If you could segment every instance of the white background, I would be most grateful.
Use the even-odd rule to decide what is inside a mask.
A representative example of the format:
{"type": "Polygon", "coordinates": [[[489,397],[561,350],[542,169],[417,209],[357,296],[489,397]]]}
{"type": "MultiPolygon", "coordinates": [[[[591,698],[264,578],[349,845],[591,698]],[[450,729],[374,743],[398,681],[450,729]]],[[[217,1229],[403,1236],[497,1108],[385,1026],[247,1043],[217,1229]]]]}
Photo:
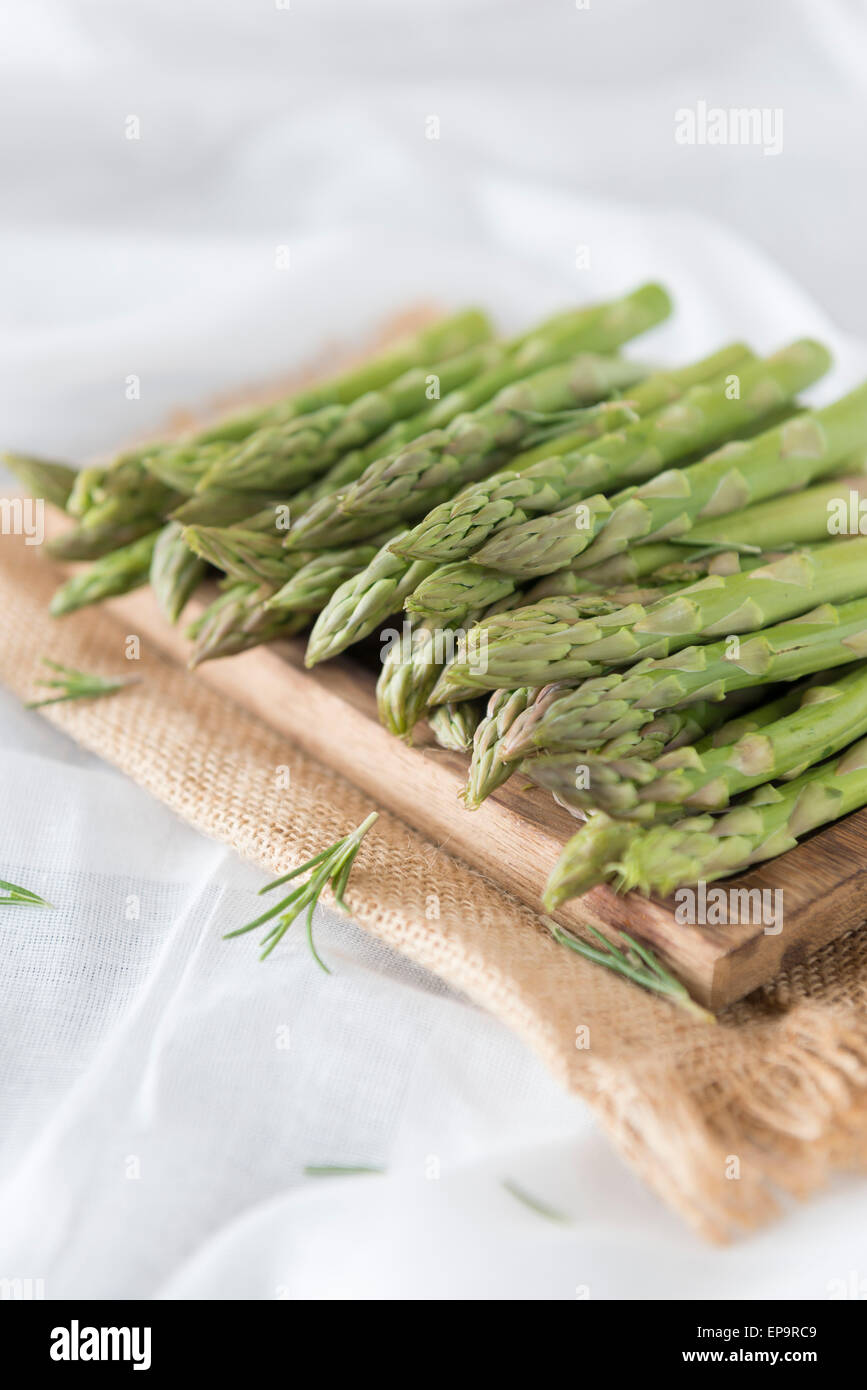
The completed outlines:
{"type": "MultiPolygon", "coordinates": [[[[764,349],[809,331],[837,346],[839,369],[816,397],[852,383],[865,369],[864,227],[867,17],[855,0],[732,0],[727,4],[487,0],[292,0],[288,11],[264,0],[76,0],[5,5],[0,18],[0,435],[7,444],[82,460],[158,424],[172,407],[301,362],[328,341],[359,338],[388,310],[418,299],[485,303],[507,325],[656,276],[676,292],[678,317],[649,342],[660,358],[685,359],[738,335],[764,349]],[[674,110],[699,103],[781,108],[784,149],[684,147],[674,141],[674,110]],[[124,398],[127,374],[140,375],[141,400],[124,398]],[[576,269],[577,246],[589,246],[591,269],[576,269]],[[290,270],[274,268],[279,246],[289,246],[290,270]],[[429,115],[440,118],[440,140],[425,138],[429,115]],[[139,118],[140,140],[126,139],[128,116],[139,118]]],[[[5,789],[0,808],[0,874],[40,889],[58,908],[0,921],[0,1277],[43,1278],[47,1296],[425,1297],[590,1298],[827,1296],[832,1281],[866,1274],[864,1186],[844,1182],[778,1227],[723,1253],[706,1249],[629,1176],[587,1117],[503,1029],[342,922],[320,913],[320,946],[337,970],[327,981],[293,942],[260,968],[252,942],[222,943],[221,931],[243,919],[260,876],[177,824],[165,810],[3,696],[0,700],[5,789]],[[509,1177],[572,1218],[558,1226],[527,1210],[502,1188],[509,1177]],[[386,1176],[304,1180],[305,1163],[384,1166],[386,1176]],[[143,901],[138,923],[124,918],[130,893],[143,901]]]]}

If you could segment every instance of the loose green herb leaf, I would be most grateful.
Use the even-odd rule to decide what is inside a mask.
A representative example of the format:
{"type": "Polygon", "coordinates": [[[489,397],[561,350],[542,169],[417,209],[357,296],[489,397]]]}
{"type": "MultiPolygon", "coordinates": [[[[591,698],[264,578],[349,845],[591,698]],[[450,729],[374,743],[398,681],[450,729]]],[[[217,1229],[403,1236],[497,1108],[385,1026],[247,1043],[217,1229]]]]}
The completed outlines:
{"type": "Polygon", "coordinates": [[[120,677],[106,678],[76,670],[56,663],[47,658],[42,658],[43,664],[59,674],[57,679],[39,678],[36,683],[44,687],[57,690],[61,693],[27,703],[25,707],[33,709],[56,703],[83,698],[97,698],[112,694],[126,685],[135,683],[137,677],[120,677]]]}
{"type": "Polygon", "coordinates": [[[31,890],[13,884],[4,880],[0,880],[0,905],[19,905],[51,907],[52,905],[31,890]]]}
{"type": "Polygon", "coordinates": [[[361,1165],[306,1165],[303,1171],[306,1176],[319,1177],[346,1176],[373,1174],[381,1174],[385,1172],[384,1168],[361,1165]]]}
{"type": "Polygon", "coordinates": [[[344,911],[348,911],[344,895],[355,858],[365,834],[378,818],[378,813],[371,813],[353,832],[320,852],[305,863],[263,887],[259,894],[267,893],[311,869],[310,878],[272,908],[241,928],[226,934],[226,940],[253,930],[276,917],[277,921],[263,939],[263,948],[260,959],[265,959],[276,946],[299,915],[307,909],[306,923],[308,943],[314,958],[323,971],[331,973],[316,951],[312,935],[313,913],[325,885],[330,885],[338,904],[344,911]]]}
{"type": "Polygon", "coordinates": [[[586,943],[570,933],[564,931],[550,918],[542,917],[557,942],[589,960],[613,970],[643,987],[668,999],[695,1017],[709,1023],[716,1023],[715,1016],[693,1000],[682,983],[664,969],[652,952],[624,932],[620,933],[627,946],[625,951],[621,950],[588,923],[583,925],[600,943],[601,949],[586,943]]]}
{"type": "Polygon", "coordinates": [[[546,1204],[530,1194],[516,1183],[513,1179],[506,1178],[501,1180],[503,1188],[524,1205],[538,1214],[549,1220],[559,1224],[571,1224],[572,1218],[568,1215],[546,1204]]]}

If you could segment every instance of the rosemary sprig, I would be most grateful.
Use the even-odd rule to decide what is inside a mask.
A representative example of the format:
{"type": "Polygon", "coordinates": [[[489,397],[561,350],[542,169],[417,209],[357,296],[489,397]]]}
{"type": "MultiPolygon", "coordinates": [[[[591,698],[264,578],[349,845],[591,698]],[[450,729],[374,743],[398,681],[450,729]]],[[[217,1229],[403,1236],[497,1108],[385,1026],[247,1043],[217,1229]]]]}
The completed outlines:
{"type": "Polygon", "coordinates": [[[39,700],[27,702],[25,708],[34,709],[61,702],[83,698],[98,698],[112,694],[124,686],[135,682],[137,677],[101,677],[61,665],[47,658],[42,658],[43,664],[58,674],[58,679],[38,678],[35,684],[62,692],[39,700]]]}
{"type": "Polygon", "coordinates": [[[307,909],[306,925],[308,942],[314,958],[323,971],[331,973],[316,951],[312,931],[314,909],[324,888],[329,884],[339,906],[348,913],[344,895],[355,858],[365,834],[378,818],[378,814],[373,812],[347,836],[326,848],[298,867],[263,887],[260,894],[269,892],[307,871],[312,870],[310,878],[270,909],[246,925],[226,934],[224,940],[244,934],[277,917],[277,921],[264,938],[260,959],[265,959],[276,946],[299,915],[307,909]]]}
{"type": "Polygon", "coordinates": [[[15,885],[10,882],[0,879],[0,905],[15,905],[52,907],[52,905],[31,890],[15,885]]]}
{"type": "Polygon", "coordinates": [[[542,917],[557,942],[589,960],[612,970],[646,989],[666,998],[695,1017],[707,1023],[716,1023],[715,1016],[692,999],[684,985],[665,969],[651,951],[624,932],[619,933],[628,946],[625,951],[620,949],[588,923],[583,926],[601,943],[601,949],[588,944],[561,928],[550,918],[542,917]]]}
{"type": "Polygon", "coordinates": [[[502,1187],[526,1207],[550,1221],[560,1224],[571,1224],[571,1217],[530,1194],[511,1178],[502,1178],[501,1183],[502,1187]]]}
{"type": "Polygon", "coordinates": [[[385,1168],[362,1165],[305,1165],[303,1171],[305,1176],[318,1177],[329,1177],[377,1174],[384,1174],[385,1168]]]}

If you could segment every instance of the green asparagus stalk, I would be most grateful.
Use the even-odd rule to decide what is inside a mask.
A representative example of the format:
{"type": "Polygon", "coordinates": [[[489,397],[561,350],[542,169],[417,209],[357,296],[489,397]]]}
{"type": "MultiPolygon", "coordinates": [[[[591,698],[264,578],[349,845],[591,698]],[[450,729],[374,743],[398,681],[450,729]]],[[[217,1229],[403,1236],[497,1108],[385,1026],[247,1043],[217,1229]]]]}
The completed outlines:
{"type": "MultiPolygon", "coordinates": [[[[350,544],[367,538],[375,531],[404,527],[407,511],[424,510],[433,494],[450,496],[456,485],[455,474],[470,464],[463,459],[462,450],[492,441],[491,422],[500,430],[508,429],[511,420],[515,428],[526,428],[535,434],[539,428],[539,412],[505,413],[505,409],[495,403],[484,411],[489,423],[483,435],[476,435],[473,424],[478,415],[459,415],[448,429],[432,431],[420,436],[411,448],[384,455],[373,464],[367,464],[359,476],[359,481],[372,481],[375,469],[383,473],[392,468],[403,470],[398,483],[402,490],[408,485],[407,469],[416,467],[437,483],[435,488],[420,489],[390,505],[383,505],[381,510],[344,513],[341,508],[353,489],[328,494],[310,508],[287,538],[287,547],[320,548],[337,544],[350,544]]],[[[614,424],[633,417],[632,406],[618,402],[601,403],[590,409],[569,412],[570,439],[581,438],[586,442],[607,433],[614,424]]],[[[493,457],[507,446],[493,445],[493,457]]],[[[472,455],[473,466],[481,466],[478,455],[472,455]]],[[[546,447],[557,447],[556,439],[546,447]]]]}
{"type": "Polygon", "coordinates": [[[731,513],[765,499],[805,488],[856,450],[867,446],[867,384],[826,408],[805,414],[748,442],[734,441],[697,464],[659,474],[629,495],[613,499],[616,508],[603,529],[582,556],[584,566],[604,560],[638,542],[664,540],[690,532],[696,520],[731,513]]]}
{"type": "Polygon", "coordinates": [[[712,881],[789,851],[802,836],[867,804],[867,739],[862,739],[846,748],[840,756],[812,767],[792,781],[760,786],[747,801],[719,817],[703,815],[630,836],[609,862],[609,871],[617,874],[619,890],[637,888],[643,893],[670,894],[678,885],[712,881]]]}
{"type": "Polygon", "coordinates": [[[190,627],[187,634],[195,643],[188,664],[193,669],[207,660],[233,655],[255,646],[292,635],[303,629],[309,620],[308,614],[293,614],[288,617],[267,608],[267,600],[273,591],[270,587],[255,583],[237,583],[226,589],[190,627]]]}
{"type": "Polygon", "coordinates": [[[67,510],[79,519],[79,525],[48,543],[50,553],[61,560],[98,559],[159,529],[163,517],[178,500],[178,494],[159,480],[147,475],[140,460],[124,456],[110,469],[84,469],[79,474],[68,499],[67,510]]]}
{"type": "MultiPolygon", "coordinates": [[[[417,516],[430,502],[434,504],[445,494],[475,481],[499,465],[539,429],[539,415],[562,412],[598,401],[634,382],[637,372],[635,365],[619,358],[605,359],[578,357],[525,378],[502,390],[489,405],[457,418],[443,430],[433,430],[417,439],[410,448],[370,465],[361,478],[340,496],[342,514],[356,517],[384,512],[417,516]]],[[[615,403],[607,409],[598,408],[574,419],[575,429],[589,428],[588,440],[607,434],[613,409],[615,419],[623,418],[624,406],[615,403]]]]}
{"type": "Polygon", "coordinates": [[[620,860],[625,854],[631,841],[641,831],[630,821],[614,819],[603,812],[599,811],[589,815],[587,821],[566,844],[549,876],[543,897],[543,904],[547,912],[553,911],[565,901],[582,896],[611,876],[609,865],[620,860]]]}
{"type": "MultiPolygon", "coordinates": [[[[472,611],[486,608],[517,593],[521,586],[519,580],[465,561],[437,567],[406,600],[405,606],[410,613],[461,625],[472,611]]],[[[527,605],[553,596],[575,596],[577,606],[586,614],[612,612],[619,606],[635,602],[650,603],[662,596],[664,591],[684,586],[690,578],[699,578],[702,574],[661,576],[658,584],[654,575],[645,586],[617,586],[606,591],[586,582],[569,570],[561,570],[539,582],[522,599],[527,605]]],[[[593,499],[594,503],[604,506],[604,499],[593,499]]]]}
{"type": "Polygon", "coordinates": [[[61,562],[94,561],[109,559],[112,553],[154,533],[161,521],[160,513],[151,513],[128,521],[81,525],[66,530],[47,541],[46,548],[53,558],[61,562]]]}
{"type": "Polygon", "coordinates": [[[423,328],[387,350],[332,378],[315,384],[291,395],[287,400],[223,420],[194,436],[199,443],[238,441],[247,437],[263,424],[296,418],[335,404],[349,404],[368,392],[381,390],[413,367],[459,355],[475,344],[492,336],[493,330],[486,314],[476,308],[458,312],[423,328]]]}
{"type": "Polygon", "coordinates": [[[377,705],[380,721],[390,732],[401,738],[410,739],[416,724],[426,714],[429,695],[450,652],[455,635],[448,629],[423,620],[413,623],[409,631],[398,637],[385,652],[376,688],[377,705]]]}
{"type": "Polygon", "coordinates": [[[374,559],[385,540],[381,537],[378,544],[372,543],[319,552],[310,557],[266,603],[270,609],[285,612],[298,612],[317,613],[323,609],[340,586],[360,574],[374,559]]]}
{"type": "Polygon", "coordinates": [[[332,657],[369,634],[395,612],[399,612],[406,597],[432,568],[420,562],[406,562],[391,552],[387,541],[365,569],[341,585],[335,592],[317,619],[308,643],[305,664],[309,667],[332,657]]]}
{"type": "Polygon", "coordinates": [[[150,534],[97,560],[85,571],[75,574],[56,591],[51,601],[50,610],[53,616],[59,616],[73,612],[83,607],[130,591],[147,583],[154,549],[159,533],[155,531],[150,534]]]}
{"type": "MultiPolygon", "coordinates": [[[[320,616],[312,635],[307,659],[311,665],[344,649],[367,634],[394,612],[435,567],[429,563],[408,561],[396,554],[379,552],[369,569],[337,590],[329,604],[320,616]],[[364,595],[360,620],[355,610],[360,594],[364,595]]],[[[345,543],[339,525],[337,545],[345,543]]],[[[365,520],[365,530],[371,523],[371,517],[365,520]]],[[[380,518],[380,524],[387,526],[386,518],[380,518]]]]}
{"type": "Polygon", "coordinates": [[[10,452],[2,456],[4,462],[24,485],[31,496],[43,500],[60,509],[65,511],[78,471],[68,464],[46,460],[29,455],[10,452]]]}
{"type": "Polygon", "coordinates": [[[466,809],[476,810],[485,798],[505,782],[515,769],[502,762],[497,755],[499,745],[515,721],[530,707],[538,692],[533,687],[523,687],[512,690],[497,690],[491,695],[486,711],[475,732],[467,781],[461,793],[466,809]]]}
{"type": "MultiPolygon", "coordinates": [[[[553,448],[542,445],[515,458],[509,467],[472,486],[430,511],[402,543],[402,553],[413,558],[436,559],[443,563],[457,562],[479,549],[495,530],[527,520],[530,516],[557,510],[571,498],[576,478],[580,487],[584,474],[577,451],[588,448],[585,441],[570,435],[562,437],[553,448]]],[[[755,360],[745,345],[735,344],[709,357],[679,370],[656,373],[629,390],[629,402],[637,416],[646,416],[671,404],[691,388],[755,360]]],[[[626,419],[621,423],[611,422],[612,439],[601,442],[596,448],[625,450],[631,438],[641,438],[635,423],[626,419]]]]}
{"type": "MultiPolygon", "coordinates": [[[[755,504],[741,511],[696,523],[688,533],[672,541],[646,542],[618,553],[603,561],[585,564],[586,554],[575,561],[584,580],[601,588],[634,583],[660,571],[669,565],[705,556],[711,566],[718,550],[732,544],[743,550],[773,550],[820,542],[827,536],[829,508],[851,491],[864,492],[864,476],[843,474],[797,493],[755,504]]],[[[842,466],[850,470],[859,460],[848,458],[842,466]]]]}
{"type": "Polygon", "coordinates": [[[56,552],[61,558],[94,558],[155,528],[181,500],[181,493],[199,481],[198,451],[208,451],[209,460],[229,444],[239,442],[264,425],[280,423],[331,404],[346,404],[365,392],[382,388],[412,366],[451,357],[491,334],[489,320],[479,311],[470,309],[420,331],[395,348],[341,375],[301,392],[284,401],[225,419],[180,443],[147,444],[122,455],[108,468],[83,470],[68,504],[70,513],[85,522],[73,554],[73,538],[62,539],[56,552]],[[171,487],[156,475],[162,468],[172,480],[171,487]]]}
{"type": "MultiPolygon", "coordinates": [[[[383,663],[376,691],[380,720],[391,732],[402,738],[411,739],[414,727],[428,712],[428,698],[446,662],[453,656],[456,640],[460,633],[456,626],[422,619],[413,621],[405,628],[399,639],[392,641],[383,656],[383,663]]],[[[468,616],[471,623],[486,615],[484,610],[475,610],[468,616]]],[[[510,606],[510,599],[488,611],[500,611],[510,606]]]]}
{"type": "MultiPolygon", "coordinates": [[[[460,413],[478,408],[501,388],[531,372],[557,362],[579,351],[609,352],[666,317],[670,310],[670,299],[658,286],[647,285],[622,300],[563,315],[514,342],[503,360],[472,376],[465,372],[462,386],[452,379],[445,381],[445,393],[436,405],[416,417],[423,429],[437,429],[460,413]]],[[[219,478],[225,481],[230,470],[234,485],[252,486],[255,469],[273,479],[276,441],[273,437],[263,440],[232,463],[220,463],[205,487],[219,478]]],[[[362,410],[370,413],[371,427],[365,432],[358,414],[354,422],[332,446],[331,456],[336,459],[342,447],[354,448],[362,439],[369,439],[395,417],[388,406],[368,400],[362,410]]],[[[417,390],[406,388],[402,404],[410,411],[417,409],[417,390]]],[[[637,369],[620,368],[620,372],[634,381],[637,369]]],[[[296,439],[290,447],[296,458],[300,441],[296,439]]],[[[333,429],[337,421],[333,416],[325,425],[333,429]]],[[[428,356],[421,364],[437,360],[428,356]]],[[[410,430],[410,438],[422,430],[410,430]]],[[[316,448],[316,440],[306,442],[316,448]]]]}
{"type": "Polygon", "coordinates": [[[592,372],[591,356],[613,354],[628,341],[660,323],[671,313],[671,302],[665,290],[649,282],[621,299],[598,304],[557,316],[516,341],[506,361],[440,401],[427,414],[424,431],[442,428],[462,414],[474,412],[491,400],[502,390],[527,376],[582,354],[592,372]]]}
{"type": "Polygon", "coordinates": [[[161,610],[171,623],[176,623],[188,601],[205,576],[207,569],[207,562],[191,551],[184,538],[183,527],[178,523],[173,521],[167,523],[158,534],[151,560],[149,581],[161,610]]]}
{"type": "MultiPolygon", "coordinates": [[[[534,577],[564,567],[587,548],[611,518],[599,516],[594,526],[586,525],[580,513],[576,516],[576,504],[595,491],[607,492],[652,478],[666,463],[692,452],[703,450],[730,438],[748,423],[767,416],[780,404],[825,373],[831,360],[825,348],[809,340],[800,340],[766,359],[745,366],[739,371],[740,394],[731,397],[728,377],[694,387],[679,401],[631,427],[624,440],[606,441],[574,460],[577,466],[569,475],[569,490],[559,510],[499,529],[473,556],[481,564],[523,577],[534,577]]],[[[749,488],[729,487],[730,510],[738,506],[738,496],[749,502],[749,488]]],[[[863,401],[853,401],[848,414],[854,420],[863,412],[863,401]]],[[[744,445],[745,450],[758,448],[758,440],[744,445]]],[[[715,500],[722,509],[723,494],[715,500]]],[[[621,491],[618,503],[629,495],[621,491]]],[[[799,426],[800,419],[788,423],[799,426]]]]}
{"type": "Polygon", "coordinates": [[[77,471],[66,505],[66,510],[70,516],[80,519],[97,501],[97,495],[104,486],[106,477],[109,471],[107,466],[91,465],[77,471]]]}
{"type": "Polygon", "coordinates": [[[359,449],[396,422],[413,416],[424,410],[433,384],[447,395],[505,357],[505,350],[501,346],[485,342],[442,362],[416,366],[384,387],[367,393],[347,405],[333,404],[283,423],[268,425],[254,432],[236,448],[222,451],[198,477],[198,491],[210,489],[260,490],[268,486],[284,490],[295,488],[321,475],[348,451],[359,449]]]}
{"type": "Polygon", "coordinates": [[[559,802],[571,810],[577,809],[587,813],[598,808],[594,797],[597,779],[591,775],[594,768],[602,768],[602,782],[606,781],[606,763],[614,763],[617,768],[647,764],[665,752],[697,742],[729,720],[733,702],[719,703],[700,701],[685,710],[665,711],[635,731],[624,731],[591,755],[581,750],[521,761],[507,752],[515,727],[532,715],[535,703],[546,695],[545,688],[535,692],[522,711],[518,706],[512,723],[503,723],[495,738],[491,736],[485,751],[485,764],[479,771],[471,805],[475,807],[493,786],[500,786],[518,768],[533,781],[551,791],[559,802]],[[582,784],[589,775],[589,790],[582,784]]]}
{"type": "MultiPolygon", "coordinates": [[[[457,356],[492,336],[492,327],[486,315],[477,309],[469,309],[444,318],[408,337],[393,347],[336,376],[295,392],[286,399],[229,416],[194,434],[179,444],[146,446],[130,457],[148,461],[149,468],[157,467],[156,454],[174,454],[178,448],[197,452],[215,445],[221,448],[244,441],[261,428],[285,423],[332,406],[349,405],[366,394],[384,389],[413,368],[457,356]]],[[[193,468],[189,481],[197,482],[199,477],[193,468]]]]}
{"type": "MultiPolygon", "coordinates": [[[[671,307],[666,295],[651,284],[620,301],[561,316],[514,343],[506,361],[476,378],[473,382],[442,397],[434,406],[409,420],[397,423],[362,450],[353,450],[336,465],[348,486],[360,479],[371,464],[391,458],[410,442],[431,431],[444,429],[460,416],[478,410],[508,386],[527,375],[563,361],[574,353],[587,353],[609,351],[666,316],[671,307]]],[[[368,514],[357,517],[337,515],[331,494],[336,490],[330,485],[288,538],[288,546],[306,549],[330,548],[368,539],[371,534],[368,514]]],[[[653,378],[660,401],[677,388],[671,374],[658,374],[653,378]]],[[[379,531],[399,524],[403,512],[397,510],[379,515],[379,531]]],[[[587,440],[582,431],[563,435],[562,449],[573,448],[587,440]]],[[[559,440],[541,445],[543,457],[562,448],[559,440]]]]}
{"type": "Polygon", "coordinates": [[[194,493],[201,480],[210,470],[218,467],[221,460],[232,453],[233,446],[226,442],[202,445],[195,442],[182,441],[176,444],[165,443],[154,446],[153,451],[142,456],[141,465],[151,477],[158,479],[177,492],[184,495],[194,493]]]}
{"type": "Polygon", "coordinates": [[[483,716],[484,706],[482,702],[465,701],[458,704],[448,704],[440,706],[429,715],[427,722],[439,747],[453,751],[464,752],[471,748],[476,730],[483,716]]]}
{"type": "Polygon", "coordinates": [[[700,752],[689,748],[663,755],[655,765],[656,775],[636,790],[639,800],[684,805],[704,812],[726,808],[732,796],[788,774],[794,774],[830,756],[867,731],[867,663],[858,662],[852,671],[839,676],[834,685],[815,685],[809,690],[802,708],[732,745],[700,752]]]}
{"type": "MultiPolygon", "coordinates": [[[[252,514],[277,501],[272,491],[259,493],[245,492],[241,493],[216,489],[186,498],[171,513],[171,519],[179,522],[183,525],[197,525],[222,527],[244,522],[252,514]]],[[[293,520],[300,515],[307,501],[307,489],[293,495],[291,502],[291,515],[293,520]]]]}
{"type": "MultiPolygon", "coordinates": [[[[589,817],[584,826],[568,841],[548,879],[543,901],[547,911],[553,911],[566,900],[580,896],[615,875],[615,865],[623,860],[633,839],[641,835],[647,825],[681,819],[682,807],[665,808],[646,803],[638,805],[631,813],[631,819],[615,819],[592,807],[589,798],[584,798],[589,817]]],[[[726,722],[696,745],[698,752],[713,747],[729,746],[800,708],[807,692],[803,686],[798,686],[772,701],[726,722]]],[[[571,792],[568,805],[575,808],[580,798],[571,792]]]]}
{"type": "Polygon", "coordinates": [[[309,558],[302,553],[288,554],[283,546],[283,535],[275,530],[267,531],[232,526],[225,528],[189,526],[183,528],[183,540],[193,553],[241,582],[264,582],[276,585],[284,584],[309,558]]]}
{"type": "Polygon", "coordinates": [[[531,712],[512,733],[504,755],[510,758],[523,757],[538,749],[586,749],[598,747],[628,728],[634,729],[653,719],[658,711],[683,706],[698,700],[722,700],[729,692],[798,678],[867,657],[867,598],[839,605],[825,604],[795,619],[765,628],[741,641],[726,640],[689,647],[666,659],[642,661],[623,673],[611,673],[586,681],[572,690],[546,692],[535,703],[531,712]]]}
{"type": "Polygon", "coordinates": [[[663,658],[696,641],[706,643],[724,635],[744,634],[808,611],[821,602],[840,603],[867,593],[867,538],[855,538],[798,551],[746,573],[709,577],[645,608],[639,604],[592,620],[579,618],[580,599],[554,598],[487,619],[468,632],[431,696],[432,704],[472,696],[483,690],[526,683],[541,685],[556,680],[577,680],[601,673],[605,666],[630,665],[644,657],[663,658]]]}

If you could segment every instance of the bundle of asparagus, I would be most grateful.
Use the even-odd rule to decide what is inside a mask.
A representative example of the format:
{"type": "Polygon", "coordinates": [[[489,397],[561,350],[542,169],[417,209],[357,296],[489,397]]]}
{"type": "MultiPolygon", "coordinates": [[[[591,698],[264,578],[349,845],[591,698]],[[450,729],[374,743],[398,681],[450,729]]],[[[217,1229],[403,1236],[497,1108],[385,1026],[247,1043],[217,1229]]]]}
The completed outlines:
{"type": "Polygon", "coordinates": [[[376,694],[382,722],[405,740],[423,720],[441,746],[471,754],[464,803],[474,809],[517,770],[585,820],[551,873],[545,903],[549,908],[604,881],[649,892],[723,875],[789,848],[800,835],[867,802],[867,541],[856,534],[867,452],[867,384],[822,409],[804,409],[797,398],[830,366],[826,348],[804,339],[762,358],[741,342],[675,368],[651,370],[619,350],[671,312],[667,292],[650,283],[619,299],[559,314],[516,338],[499,340],[479,309],[457,313],[349,373],[183,439],[143,447],[102,468],[75,469],[17,454],[7,459],[31,491],[65,510],[75,523],[51,545],[58,558],[93,562],[62,585],[51,606],[58,615],[150,582],[166,617],[175,622],[204,578],[221,573],[221,591],[190,628],[192,665],[308,629],[307,665],[327,660],[383,628],[383,664],[376,694]]]}

